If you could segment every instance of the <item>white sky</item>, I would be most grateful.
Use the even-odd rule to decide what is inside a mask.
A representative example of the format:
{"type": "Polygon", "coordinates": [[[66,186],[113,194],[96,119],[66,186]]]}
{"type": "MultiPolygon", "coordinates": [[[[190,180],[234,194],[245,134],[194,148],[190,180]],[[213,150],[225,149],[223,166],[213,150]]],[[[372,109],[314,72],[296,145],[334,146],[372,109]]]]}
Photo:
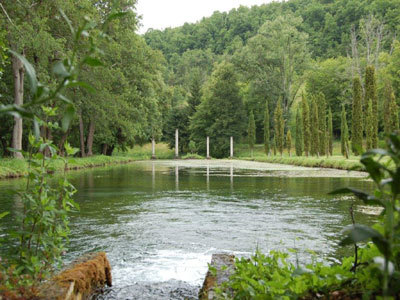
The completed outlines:
{"type": "Polygon", "coordinates": [[[139,33],[145,33],[148,28],[159,29],[163,29],[169,27],[176,27],[182,25],[186,22],[191,23],[201,20],[201,18],[211,16],[214,11],[228,11],[241,5],[248,6],[258,5],[270,2],[273,0],[138,0],[137,9],[137,13],[142,16],[141,22],[143,26],[139,29],[139,33]]]}

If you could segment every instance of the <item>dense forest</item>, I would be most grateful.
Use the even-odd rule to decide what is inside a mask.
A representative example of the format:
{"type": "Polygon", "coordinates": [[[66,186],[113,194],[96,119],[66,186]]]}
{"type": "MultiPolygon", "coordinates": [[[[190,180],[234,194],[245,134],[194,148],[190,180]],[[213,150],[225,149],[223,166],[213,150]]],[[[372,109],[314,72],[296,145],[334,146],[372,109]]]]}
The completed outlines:
{"type": "MultiPolygon", "coordinates": [[[[136,0],[117,1],[84,0],[77,5],[71,1],[46,1],[23,0],[15,2],[9,1],[2,6],[0,40],[2,77],[0,84],[1,104],[29,102],[29,85],[24,84],[24,70],[18,60],[10,56],[6,49],[22,53],[34,66],[41,81],[51,85],[55,82],[53,65],[71,50],[68,26],[59,16],[59,8],[76,24],[84,16],[89,16],[95,27],[110,10],[129,12],[123,18],[108,25],[106,29],[107,39],[100,35],[93,41],[100,50],[97,54],[104,66],[81,72],[81,80],[92,86],[89,91],[78,86],[67,95],[73,102],[78,112],[70,129],[66,133],[60,129],[42,126],[40,134],[54,140],[62,152],[63,142],[67,139],[80,148],[80,156],[89,156],[96,153],[111,155],[116,148],[123,149],[155,139],[165,141],[174,146],[176,127],[180,133],[180,150],[187,153],[191,147],[201,154],[205,154],[205,137],[211,137],[211,156],[222,157],[229,155],[229,137],[233,136],[236,142],[264,143],[267,154],[273,150],[282,153],[284,145],[296,145],[296,154],[322,155],[331,153],[332,140],[342,138],[342,151],[345,156],[351,151],[358,155],[361,149],[375,147],[384,133],[398,129],[398,100],[400,96],[400,43],[397,39],[400,28],[400,2],[396,0],[327,0],[323,1],[295,0],[234,9],[229,12],[217,12],[199,22],[161,31],[149,29],[143,37],[137,34],[138,18],[134,12],[136,0]]],[[[11,155],[6,148],[25,148],[32,124],[1,115],[0,142],[0,155],[11,155]]],[[[88,50],[82,42],[82,56],[88,50]]],[[[54,116],[52,122],[57,123],[59,117],[54,116]]],[[[61,106],[60,111],[68,109],[61,106]]]]}

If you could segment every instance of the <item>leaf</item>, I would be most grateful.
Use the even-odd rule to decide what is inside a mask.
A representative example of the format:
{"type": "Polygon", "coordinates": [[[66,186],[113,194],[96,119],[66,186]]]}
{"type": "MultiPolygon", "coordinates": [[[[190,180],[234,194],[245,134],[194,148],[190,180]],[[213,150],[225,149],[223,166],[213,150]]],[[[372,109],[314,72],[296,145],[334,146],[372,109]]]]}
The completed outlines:
{"type": "Polygon", "coordinates": [[[119,12],[111,14],[106,18],[106,20],[104,24],[106,24],[110,22],[115,19],[120,18],[126,15],[127,15],[128,12],[119,12]]]}
{"type": "Polygon", "coordinates": [[[30,83],[32,94],[36,94],[38,83],[35,70],[33,67],[24,56],[21,55],[14,51],[10,50],[9,51],[9,52],[18,58],[22,63],[23,64],[30,83]]]}
{"type": "Polygon", "coordinates": [[[56,97],[65,103],[69,104],[73,104],[73,102],[69,99],[63,95],[61,94],[57,94],[56,97]]]}
{"type": "Polygon", "coordinates": [[[65,133],[68,129],[70,124],[72,119],[73,119],[75,112],[75,107],[72,105],[68,105],[66,110],[63,116],[62,121],[62,129],[65,133]]]}
{"type": "Polygon", "coordinates": [[[4,213],[0,213],[0,219],[1,219],[10,213],[8,212],[2,212],[4,213]]]}
{"type": "Polygon", "coordinates": [[[344,231],[349,231],[348,236],[341,241],[340,244],[342,246],[356,243],[364,241],[371,239],[372,241],[377,247],[383,255],[388,256],[390,255],[390,251],[389,242],[376,230],[364,225],[356,224],[345,227],[344,231]]]}
{"type": "Polygon", "coordinates": [[[381,164],[377,162],[371,157],[370,157],[366,156],[368,157],[364,157],[361,159],[361,163],[365,166],[366,171],[368,172],[370,176],[375,182],[379,184],[382,178],[383,178],[383,174],[382,170],[386,170],[387,168],[381,164]]]}
{"type": "Polygon", "coordinates": [[[92,86],[84,82],[80,81],[74,81],[69,83],[68,82],[67,87],[81,87],[87,90],[91,93],[95,93],[96,91],[92,86]]]}
{"type": "Polygon", "coordinates": [[[94,67],[98,66],[102,66],[104,65],[99,59],[91,57],[87,56],[89,57],[86,57],[83,61],[84,64],[94,67]]]}
{"type": "Polygon", "coordinates": [[[33,123],[33,128],[34,134],[37,140],[40,138],[40,132],[39,123],[37,118],[34,118],[33,123]]]}
{"type": "Polygon", "coordinates": [[[343,194],[351,193],[355,195],[358,198],[362,200],[365,204],[372,205],[379,205],[384,207],[385,206],[384,203],[380,200],[373,196],[356,189],[352,188],[341,188],[329,193],[330,195],[343,194]]]}
{"type": "Polygon", "coordinates": [[[63,78],[71,77],[69,76],[72,75],[68,72],[63,62],[62,61],[58,61],[53,67],[53,72],[54,74],[63,78]]]}
{"type": "Polygon", "coordinates": [[[59,9],[59,11],[61,15],[68,25],[72,35],[76,34],[75,33],[75,31],[73,27],[71,22],[67,16],[64,12],[63,10],[59,9]]]}

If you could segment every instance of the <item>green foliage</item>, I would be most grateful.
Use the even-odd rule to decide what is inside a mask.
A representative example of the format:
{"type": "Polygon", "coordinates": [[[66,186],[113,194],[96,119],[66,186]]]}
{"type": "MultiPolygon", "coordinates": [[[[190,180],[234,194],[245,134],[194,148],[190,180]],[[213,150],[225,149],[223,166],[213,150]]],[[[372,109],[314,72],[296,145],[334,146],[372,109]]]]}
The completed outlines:
{"type": "Polygon", "coordinates": [[[326,154],[327,144],[326,146],[327,138],[327,124],[326,126],[327,119],[326,102],[325,97],[323,93],[319,93],[316,98],[318,102],[318,118],[319,126],[318,124],[319,132],[319,153],[320,155],[324,155],[326,154]]]}
{"type": "Polygon", "coordinates": [[[190,130],[191,132],[190,139],[196,143],[200,155],[205,155],[206,151],[206,137],[210,136],[210,152],[212,156],[218,158],[229,156],[230,138],[232,135],[235,141],[239,141],[245,129],[245,113],[243,103],[239,93],[238,79],[233,65],[229,63],[224,62],[218,65],[206,85],[205,93],[201,103],[198,107],[196,112],[190,122],[190,130]]]}
{"type": "Polygon", "coordinates": [[[376,148],[378,145],[378,108],[377,91],[375,73],[375,68],[372,66],[367,66],[365,76],[365,97],[366,111],[367,119],[370,118],[370,121],[366,120],[366,125],[367,149],[376,148]],[[368,148],[368,139],[370,139],[371,144],[368,148]],[[369,125],[373,128],[368,128],[369,125]],[[371,106],[369,109],[369,104],[371,106]]]}
{"type": "Polygon", "coordinates": [[[372,149],[374,140],[373,133],[374,128],[373,123],[373,118],[374,120],[373,113],[373,106],[372,101],[373,100],[369,99],[366,105],[366,114],[365,123],[366,143],[366,149],[368,150],[372,149]]]}
{"type": "Polygon", "coordinates": [[[361,83],[358,77],[353,78],[353,92],[352,115],[352,133],[351,140],[352,152],[356,155],[361,154],[363,146],[363,125],[362,102],[362,96],[361,83]]]}
{"type": "Polygon", "coordinates": [[[357,224],[347,227],[348,236],[342,242],[342,244],[358,243],[371,240],[380,253],[381,257],[377,256],[373,258],[375,263],[379,265],[380,261],[383,262],[379,269],[382,280],[379,287],[382,288],[382,292],[384,297],[397,295],[399,291],[398,283],[400,279],[400,249],[398,246],[400,242],[400,213],[399,209],[400,191],[400,136],[395,134],[391,134],[388,140],[386,149],[378,149],[370,150],[363,154],[361,158],[361,162],[376,185],[376,191],[371,195],[355,189],[349,188],[341,189],[334,192],[334,194],[345,193],[351,193],[362,201],[367,205],[376,205],[381,206],[384,210],[380,217],[380,222],[372,227],[373,228],[357,224]],[[382,163],[385,157],[386,162],[382,163]]]}
{"type": "Polygon", "coordinates": [[[190,141],[188,147],[191,154],[192,154],[196,153],[197,149],[196,144],[194,141],[190,141]]]}
{"type": "Polygon", "coordinates": [[[329,107],[328,114],[328,121],[327,138],[327,151],[330,156],[334,155],[333,154],[333,125],[332,112],[330,108],[329,107]]]}
{"type": "Polygon", "coordinates": [[[247,135],[249,147],[251,151],[252,152],[254,148],[255,140],[255,132],[256,132],[254,116],[253,111],[250,111],[249,117],[249,121],[248,126],[247,135]]]}
{"type": "Polygon", "coordinates": [[[349,156],[349,137],[347,120],[345,107],[346,106],[342,105],[341,125],[341,152],[344,157],[348,158],[349,156]]]}
{"type": "Polygon", "coordinates": [[[288,151],[289,156],[291,156],[292,141],[292,137],[291,132],[289,129],[286,135],[286,147],[288,151]]]}
{"type": "Polygon", "coordinates": [[[319,129],[319,117],[317,99],[315,96],[312,99],[310,115],[311,125],[311,132],[310,145],[311,155],[315,156],[319,156],[319,151],[320,149],[319,144],[320,140],[319,129]]]}
{"type": "Polygon", "coordinates": [[[295,144],[296,154],[297,156],[301,156],[303,152],[303,124],[300,110],[298,107],[296,115],[296,137],[295,144]]]}
{"type": "Polygon", "coordinates": [[[310,114],[308,102],[306,98],[303,93],[302,100],[302,116],[303,126],[304,146],[304,151],[306,156],[308,156],[311,149],[311,133],[310,114]]]}
{"type": "Polygon", "coordinates": [[[265,105],[264,122],[264,147],[266,155],[269,155],[270,153],[270,117],[269,112],[268,103],[267,101],[265,105]]]}
{"type": "Polygon", "coordinates": [[[384,113],[384,131],[386,135],[387,135],[393,132],[397,132],[399,129],[399,111],[398,106],[396,102],[395,96],[390,83],[386,82],[385,86],[384,113]]]}
{"type": "Polygon", "coordinates": [[[274,124],[275,132],[274,139],[277,149],[280,153],[282,156],[284,144],[284,137],[285,139],[284,132],[284,121],[282,108],[281,99],[278,100],[274,115],[274,124]]]}

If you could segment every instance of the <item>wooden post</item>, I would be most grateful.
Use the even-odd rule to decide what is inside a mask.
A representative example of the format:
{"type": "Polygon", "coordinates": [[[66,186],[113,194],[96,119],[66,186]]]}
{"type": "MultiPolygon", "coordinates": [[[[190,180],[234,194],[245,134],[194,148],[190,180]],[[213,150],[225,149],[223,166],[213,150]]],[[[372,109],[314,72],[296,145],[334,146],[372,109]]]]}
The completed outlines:
{"type": "Polygon", "coordinates": [[[176,129],[175,134],[175,159],[178,159],[179,157],[179,131],[180,130],[176,129]]]}
{"type": "Polygon", "coordinates": [[[207,144],[206,142],[207,146],[207,157],[205,158],[210,159],[209,144],[209,136],[207,136],[207,144]]]}
{"type": "Polygon", "coordinates": [[[152,141],[152,155],[151,159],[156,159],[155,150],[155,139],[153,136],[152,141]]]}
{"type": "Polygon", "coordinates": [[[231,136],[230,139],[230,158],[233,158],[233,136],[231,136]]]}

